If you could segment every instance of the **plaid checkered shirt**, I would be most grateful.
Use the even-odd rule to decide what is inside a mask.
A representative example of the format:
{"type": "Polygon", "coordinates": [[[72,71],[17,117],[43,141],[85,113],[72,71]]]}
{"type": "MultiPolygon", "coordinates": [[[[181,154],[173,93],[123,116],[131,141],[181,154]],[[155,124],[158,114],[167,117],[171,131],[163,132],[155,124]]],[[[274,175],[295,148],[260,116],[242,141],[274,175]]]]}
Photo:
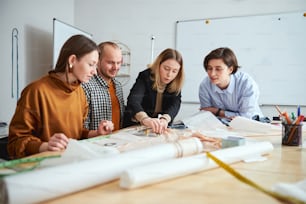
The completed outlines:
{"type": "MultiPolygon", "coordinates": [[[[88,116],[85,122],[84,127],[90,130],[96,130],[101,120],[107,120],[112,121],[112,108],[111,99],[109,91],[109,87],[106,81],[99,75],[96,75],[91,78],[89,82],[81,84],[85,92],[87,100],[89,105],[89,109],[88,116]]],[[[124,106],[124,102],[122,86],[120,82],[116,79],[112,79],[115,86],[116,93],[120,106],[120,127],[122,127],[123,120],[124,106]]]]}

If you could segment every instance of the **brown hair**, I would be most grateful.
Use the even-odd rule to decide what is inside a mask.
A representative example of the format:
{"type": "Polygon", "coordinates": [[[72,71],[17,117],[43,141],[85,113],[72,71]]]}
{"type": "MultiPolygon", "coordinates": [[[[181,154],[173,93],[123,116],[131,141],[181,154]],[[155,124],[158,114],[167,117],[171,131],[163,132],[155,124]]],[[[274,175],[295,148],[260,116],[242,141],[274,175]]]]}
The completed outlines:
{"type": "Polygon", "coordinates": [[[160,83],[160,77],[159,68],[162,63],[167,60],[172,59],[176,60],[179,63],[180,67],[178,75],[175,78],[167,87],[167,91],[170,93],[174,93],[175,92],[178,94],[181,90],[183,85],[184,77],[184,72],[183,59],[181,54],[176,50],[169,48],[168,48],[161,52],[154,62],[150,65],[149,66],[152,72],[152,76],[151,77],[154,82],[152,88],[157,91],[157,88],[160,83]]]}
{"type": "Polygon", "coordinates": [[[83,35],[75,35],[71,37],[70,37],[63,45],[60,51],[60,53],[55,67],[54,72],[65,72],[68,64],[68,60],[71,55],[74,55],[79,59],[85,55],[95,50],[96,50],[100,53],[99,49],[95,42],[83,35]]]}
{"type": "Polygon", "coordinates": [[[207,71],[208,64],[211,59],[222,59],[225,64],[229,67],[233,67],[232,75],[233,74],[235,74],[240,67],[238,64],[237,58],[236,57],[233,51],[229,48],[225,47],[220,47],[222,48],[218,48],[210,52],[204,59],[203,65],[206,71],[207,71]]]}

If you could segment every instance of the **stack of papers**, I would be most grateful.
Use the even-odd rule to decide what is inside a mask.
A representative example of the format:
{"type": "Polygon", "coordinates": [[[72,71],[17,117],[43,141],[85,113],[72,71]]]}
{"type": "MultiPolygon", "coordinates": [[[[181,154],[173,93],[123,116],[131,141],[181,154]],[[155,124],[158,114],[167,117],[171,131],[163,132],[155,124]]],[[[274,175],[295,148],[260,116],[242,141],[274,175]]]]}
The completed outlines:
{"type": "Polygon", "coordinates": [[[281,135],[281,126],[261,122],[243,117],[237,116],[228,123],[229,127],[225,125],[215,116],[211,112],[207,111],[200,111],[190,117],[183,120],[184,124],[185,124],[191,129],[195,131],[199,131],[207,136],[217,137],[216,136],[222,137],[233,136],[254,136],[266,134],[273,135],[281,135]]]}

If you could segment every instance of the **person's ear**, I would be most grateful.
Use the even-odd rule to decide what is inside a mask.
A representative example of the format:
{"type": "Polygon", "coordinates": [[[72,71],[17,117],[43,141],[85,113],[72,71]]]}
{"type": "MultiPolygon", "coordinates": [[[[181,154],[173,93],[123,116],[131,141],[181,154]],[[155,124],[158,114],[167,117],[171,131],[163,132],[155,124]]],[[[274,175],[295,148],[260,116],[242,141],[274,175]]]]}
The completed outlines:
{"type": "Polygon", "coordinates": [[[77,60],[76,55],[70,55],[68,59],[69,67],[70,68],[72,68],[74,65],[76,61],[77,60]]]}
{"type": "Polygon", "coordinates": [[[234,69],[232,65],[230,68],[229,66],[229,73],[232,74],[234,69]]]}

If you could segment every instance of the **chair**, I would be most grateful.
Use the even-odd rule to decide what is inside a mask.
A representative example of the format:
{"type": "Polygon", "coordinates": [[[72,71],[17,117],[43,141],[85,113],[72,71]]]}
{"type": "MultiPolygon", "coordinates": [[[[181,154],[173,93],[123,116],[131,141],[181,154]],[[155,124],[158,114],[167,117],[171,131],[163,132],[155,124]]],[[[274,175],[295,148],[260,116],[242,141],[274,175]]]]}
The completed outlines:
{"type": "Polygon", "coordinates": [[[0,158],[7,160],[9,160],[9,157],[7,149],[8,137],[3,137],[5,138],[1,138],[0,141],[0,158]]]}

